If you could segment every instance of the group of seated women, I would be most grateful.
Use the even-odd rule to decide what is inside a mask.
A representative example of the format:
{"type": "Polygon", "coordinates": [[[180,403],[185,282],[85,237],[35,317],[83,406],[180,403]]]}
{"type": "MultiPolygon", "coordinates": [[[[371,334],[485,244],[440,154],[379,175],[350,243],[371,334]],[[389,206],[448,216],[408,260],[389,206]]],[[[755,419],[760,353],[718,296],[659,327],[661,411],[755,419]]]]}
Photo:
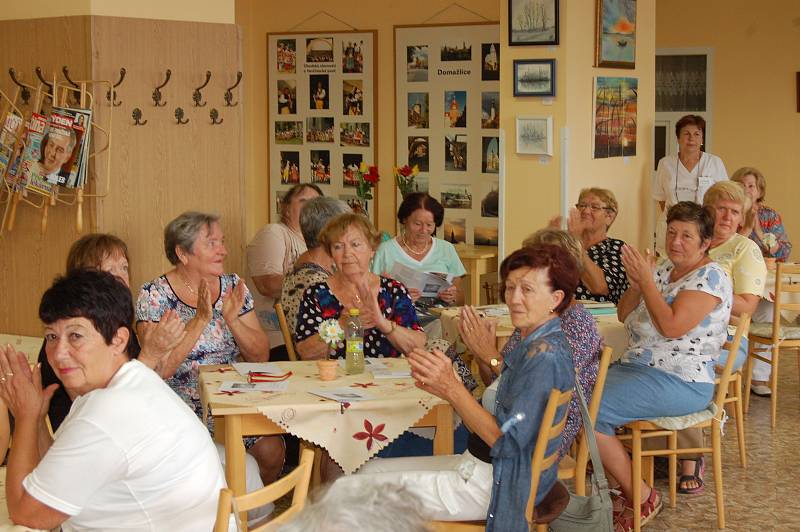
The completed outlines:
{"type": "MultiPolygon", "coordinates": [[[[631,529],[634,507],[647,522],[661,509],[660,495],[644,484],[641,501],[632,502],[630,461],[614,430],[632,420],[687,414],[704,409],[712,395],[715,369],[730,321],[742,313],[757,314],[764,306],[765,256],[785,260],[791,248],[776,213],[762,204],[766,185],[758,170],[747,168],[707,188],[701,204],[677,200],[667,208],[664,255],[657,261],[607,234],[620,209],[611,190],[583,189],[562,230],[553,227],[536,232],[500,264],[501,294],[516,330],[501,351],[495,345],[495,324],[468,305],[460,310],[459,333],[478,363],[488,390],[479,403],[453,368],[453,354],[432,348],[416,314],[421,294],[390,277],[395,263],[454,279],[435,299],[434,304],[462,304],[464,268],[451,244],[434,236],[444,217],[443,207],[426,193],[408,194],[398,210],[401,233],[385,242],[367,219],[306,183],[292,188],[281,201],[282,222],[265,227],[248,247],[248,276],[257,299],[238,275],[224,272],[226,251],[220,218],[199,212],[185,212],[165,226],[164,251],[173,268],[140,288],[134,310],[128,285],[128,253],[124,242],[109,235],[89,235],[76,243],[68,260],[67,273],[44,295],[39,314],[47,330],[40,374],[11,349],[0,349],[0,395],[15,417],[15,441],[9,461],[8,502],[12,519],[28,526],[51,527],[69,519],[70,527],[111,528],[107,523],[187,530],[201,521],[211,523],[217,491],[223,484],[218,452],[211,443],[211,417],[205,430],[197,380],[201,366],[280,357],[274,309],[262,305],[282,302],[301,359],[322,358],[330,352],[316,330],[322,319],[345,319],[347,309],[359,309],[366,356],[407,356],[417,386],[450,402],[468,430],[467,450],[455,456],[375,459],[339,483],[400,483],[423,500],[427,519],[458,520],[487,519],[487,530],[528,530],[524,515],[533,448],[549,391],[580,386],[588,398],[593,392],[602,340],[593,318],[579,302],[584,299],[614,303],[631,339],[621,361],[610,369],[595,430],[604,465],[621,486],[614,512],[618,529],[631,529]],[[112,448],[97,465],[83,466],[97,454],[99,446],[112,448]],[[47,412],[56,434],[53,442],[44,421],[47,412]],[[178,505],[186,512],[166,514],[162,509],[178,505]],[[186,453],[186,433],[197,448],[186,453]],[[158,457],[170,461],[170,469],[156,464],[158,457]]],[[[245,438],[245,446],[261,482],[275,481],[284,465],[285,443],[281,436],[245,438]]],[[[567,422],[561,439],[548,450],[565,454],[583,425],[575,398],[566,410],[567,422]]],[[[703,456],[683,460],[680,489],[693,494],[703,489],[703,456]]],[[[557,483],[555,465],[543,472],[535,498],[540,503],[557,483]]],[[[683,431],[681,446],[696,447],[702,433],[683,431]]]]}

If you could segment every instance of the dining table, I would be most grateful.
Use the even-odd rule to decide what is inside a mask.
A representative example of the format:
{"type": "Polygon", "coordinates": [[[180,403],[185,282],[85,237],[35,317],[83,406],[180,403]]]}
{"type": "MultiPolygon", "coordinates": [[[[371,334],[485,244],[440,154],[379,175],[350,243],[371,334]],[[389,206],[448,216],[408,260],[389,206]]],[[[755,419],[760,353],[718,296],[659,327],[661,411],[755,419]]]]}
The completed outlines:
{"type": "Polygon", "coordinates": [[[247,390],[248,378],[230,365],[216,365],[200,366],[199,387],[204,416],[213,416],[215,439],[225,445],[225,472],[228,485],[236,496],[245,494],[245,449],[242,438],[248,436],[263,436],[289,433],[326,449],[333,460],[348,474],[352,473],[410,427],[434,427],[433,454],[444,455],[453,453],[454,416],[452,407],[445,401],[417,387],[410,376],[408,361],[403,358],[367,359],[368,367],[375,366],[374,371],[366,370],[362,374],[346,375],[343,363],[337,369],[335,380],[321,381],[315,361],[272,362],[286,376],[284,389],[277,391],[247,390]]]}

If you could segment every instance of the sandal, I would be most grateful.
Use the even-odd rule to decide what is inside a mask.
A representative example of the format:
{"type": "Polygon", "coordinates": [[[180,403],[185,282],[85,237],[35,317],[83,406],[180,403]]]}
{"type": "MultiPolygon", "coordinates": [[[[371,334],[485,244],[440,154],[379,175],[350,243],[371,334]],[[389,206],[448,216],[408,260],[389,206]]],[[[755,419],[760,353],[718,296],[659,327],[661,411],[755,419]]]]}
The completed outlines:
{"type": "Polygon", "coordinates": [[[704,457],[700,456],[695,462],[695,467],[694,474],[690,475],[681,475],[678,482],[677,492],[683,494],[699,494],[704,492],[704,482],[703,478],[705,469],[705,462],[704,457]],[[698,486],[690,488],[680,486],[689,482],[696,482],[698,486]]]}
{"type": "MultiPolygon", "coordinates": [[[[651,492],[646,501],[642,503],[640,507],[641,517],[641,526],[643,526],[652,520],[661,510],[663,505],[663,500],[658,494],[655,488],[651,488],[651,492]]],[[[632,508],[626,508],[620,513],[614,515],[614,526],[615,532],[631,532],[634,528],[632,508]]]]}

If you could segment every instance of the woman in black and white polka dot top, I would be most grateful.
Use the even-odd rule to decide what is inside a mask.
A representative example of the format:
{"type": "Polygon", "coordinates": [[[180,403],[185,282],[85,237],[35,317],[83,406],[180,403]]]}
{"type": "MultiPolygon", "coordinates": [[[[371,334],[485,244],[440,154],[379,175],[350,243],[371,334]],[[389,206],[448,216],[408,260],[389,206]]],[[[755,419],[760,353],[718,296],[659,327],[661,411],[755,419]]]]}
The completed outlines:
{"type": "MultiPolygon", "coordinates": [[[[588,188],[581,190],[576,207],[571,210],[567,224],[568,231],[580,239],[584,249],[580,282],[575,295],[575,299],[617,303],[628,287],[628,281],[625,269],[621,259],[622,248],[625,244],[622,240],[610,238],[607,233],[618,212],[618,206],[615,196],[610,190],[598,188],[588,188]]],[[[550,222],[557,229],[561,222],[560,218],[556,218],[550,222]]]]}
{"type": "MultiPolygon", "coordinates": [[[[298,354],[305,360],[325,357],[329,349],[318,335],[318,327],[325,319],[338,319],[343,328],[350,308],[357,308],[364,331],[364,354],[369,357],[395,357],[425,345],[426,337],[418,321],[414,306],[404,285],[400,282],[370,273],[370,262],[380,241],[379,235],[364,216],[355,214],[342,214],[328,223],[318,237],[319,242],[326,247],[335,264],[335,273],[326,280],[311,286],[304,292],[298,313],[295,331],[295,338],[298,354]]],[[[344,357],[344,343],[338,348],[338,356],[344,357]]]]}

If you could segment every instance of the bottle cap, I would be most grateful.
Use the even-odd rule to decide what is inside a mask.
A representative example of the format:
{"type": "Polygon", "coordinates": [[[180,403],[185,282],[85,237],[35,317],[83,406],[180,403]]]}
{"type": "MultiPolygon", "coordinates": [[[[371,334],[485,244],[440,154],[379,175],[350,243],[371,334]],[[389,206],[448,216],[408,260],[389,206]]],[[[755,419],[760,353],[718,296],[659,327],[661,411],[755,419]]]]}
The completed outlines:
{"type": "Polygon", "coordinates": [[[349,315],[352,316],[359,316],[360,312],[358,308],[350,308],[349,311],[349,315]]]}

